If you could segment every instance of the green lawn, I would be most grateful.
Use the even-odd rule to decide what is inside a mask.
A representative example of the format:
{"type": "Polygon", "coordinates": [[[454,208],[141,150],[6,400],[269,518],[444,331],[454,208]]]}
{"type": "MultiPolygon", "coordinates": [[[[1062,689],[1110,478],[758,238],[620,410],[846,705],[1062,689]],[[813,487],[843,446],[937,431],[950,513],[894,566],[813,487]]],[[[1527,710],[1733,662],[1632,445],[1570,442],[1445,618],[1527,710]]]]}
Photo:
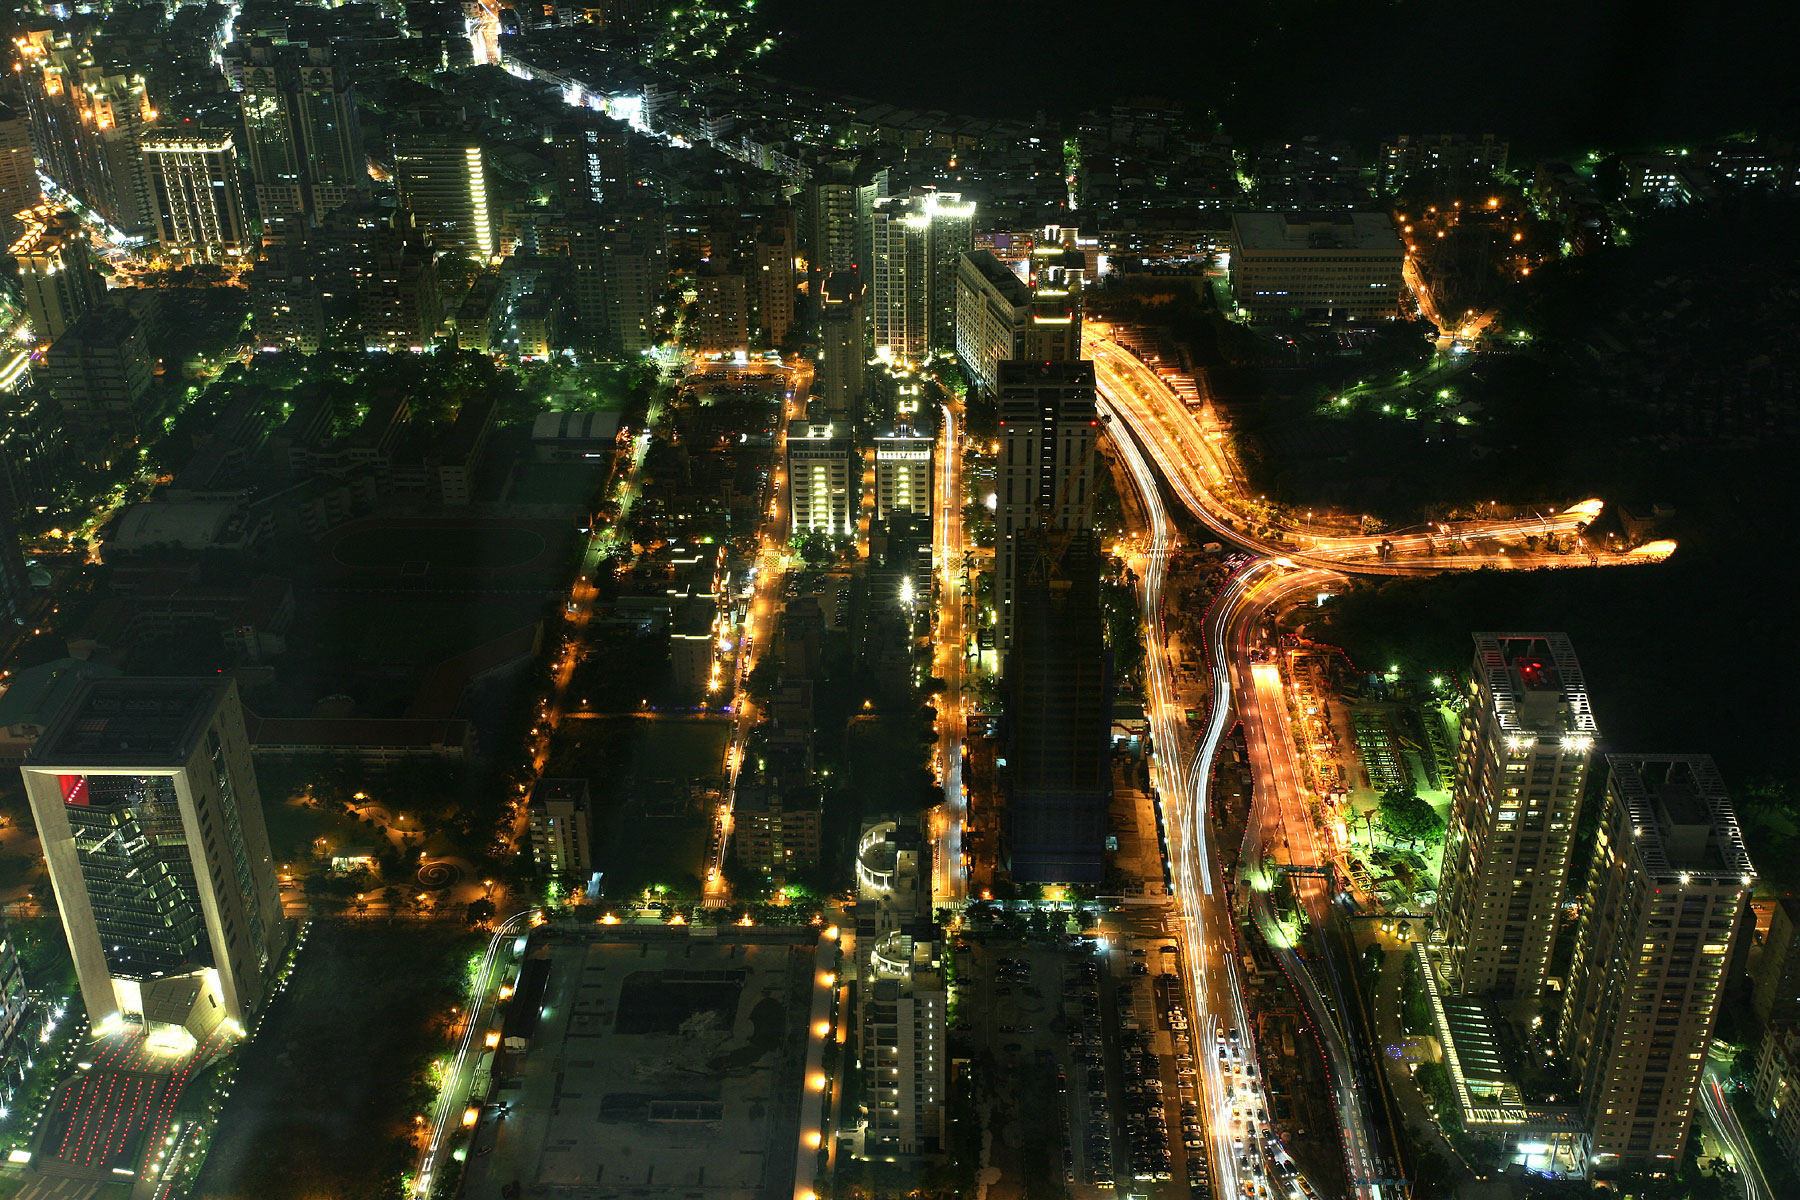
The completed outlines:
{"type": "Polygon", "coordinates": [[[604,481],[608,469],[604,464],[520,462],[508,499],[509,503],[559,505],[585,508],[594,500],[604,481]]]}
{"type": "Polygon", "coordinates": [[[459,570],[502,570],[529,562],[546,550],[545,538],[534,530],[508,526],[373,526],[350,531],[332,546],[332,553],[342,565],[357,568],[384,568],[423,559],[440,568],[447,566],[459,570]]]}
{"type": "Polygon", "coordinates": [[[532,597],[419,596],[357,597],[353,609],[335,613],[347,648],[357,658],[373,662],[432,664],[511,632],[538,616],[542,602],[532,597]]]}

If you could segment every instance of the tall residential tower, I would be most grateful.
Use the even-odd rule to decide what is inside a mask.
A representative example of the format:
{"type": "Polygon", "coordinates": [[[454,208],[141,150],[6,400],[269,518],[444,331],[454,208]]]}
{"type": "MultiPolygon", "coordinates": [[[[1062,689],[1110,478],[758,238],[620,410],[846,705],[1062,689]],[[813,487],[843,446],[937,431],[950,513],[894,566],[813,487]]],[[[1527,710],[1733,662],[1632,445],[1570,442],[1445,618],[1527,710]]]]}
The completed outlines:
{"type": "Polygon", "coordinates": [[[1551,633],[1478,633],[1469,704],[1459,747],[1450,821],[1442,858],[1442,888],[1436,922],[1445,944],[1444,981],[1452,993],[1481,996],[1528,1007],[1535,1005],[1543,985],[1568,871],[1573,833],[1597,733],[1579,663],[1566,635],[1551,633]]]}

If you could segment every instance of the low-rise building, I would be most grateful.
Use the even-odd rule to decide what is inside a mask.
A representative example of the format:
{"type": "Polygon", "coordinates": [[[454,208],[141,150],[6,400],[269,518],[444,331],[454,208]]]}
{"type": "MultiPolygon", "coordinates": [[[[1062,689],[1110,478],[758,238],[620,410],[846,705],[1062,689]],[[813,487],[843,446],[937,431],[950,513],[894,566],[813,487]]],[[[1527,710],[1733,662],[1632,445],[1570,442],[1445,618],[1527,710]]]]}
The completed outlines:
{"type": "Polygon", "coordinates": [[[1405,245],[1389,214],[1374,212],[1257,212],[1233,214],[1230,277],[1237,305],[1255,321],[1323,317],[1338,320],[1391,320],[1399,316],[1405,245]]]}
{"type": "Polygon", "coordinates": [[[539,780],[532,790],[527,806],[534,869],[540,878],[564,875],[586,875],[593,868],[592,807],[588,781],[584,779],[546,777],[539,780]]]}

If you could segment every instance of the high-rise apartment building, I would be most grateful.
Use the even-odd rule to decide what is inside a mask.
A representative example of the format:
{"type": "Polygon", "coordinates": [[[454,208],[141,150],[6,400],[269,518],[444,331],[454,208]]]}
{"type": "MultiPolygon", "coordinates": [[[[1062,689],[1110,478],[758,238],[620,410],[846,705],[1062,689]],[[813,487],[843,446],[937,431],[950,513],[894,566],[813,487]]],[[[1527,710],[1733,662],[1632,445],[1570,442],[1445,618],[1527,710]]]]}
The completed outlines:
{"type": "Polygon", "coordinates": [[[997,370],[1000,445],[995,572],[998,647],[1004,653],[1013,633],[1019,534],[1039,526],[1071,531],[1092,529],[1094,456],[1099,430],[1094,366],[1090,361],[1047,362],[1002,361],[997,370]]]}
{"type": "Polygon", "coordinates": [[[591,796],[586,779],[560,778],[542,778],[533,787],[527,806],[533,862],[536,874],[541,878],[562,875],[585,875],[593,869],[591,796]]]}
{"type": "Polygon", "coordinates": [[[396,138],[394,153],[398,190],[402,201],[432,233],[436,242],[485,259],[497,252],[498,213],[491,210],[484,141],[473,129],[466,129],[427,131],[396,138]]]}
{"type": "Polygon", "coordinates": [[[1760,1027],[1800,1020],[1800,897],[1786,896],[1777,901],[1759,957],[1752,972],[1751,1006],[1760,1027]]]}
{"type": "Polygon", "coordinates": [[[561,115],[546,134],[551,148],[556,196],[569,211],[588,211],[626,188],[629,174],[629,128],[624,124],[597,112],[580,108],[561,115]]]}
{"type": "Polygon", "coordinates": [[[19,37],[20,72],[35,150],[45,174],[113,228],[132,237],[154,232],[154,201],[139,139],[156,118],[143,75],[98,66],[86,36],[35,30],[19,37]]]}
{"type": "Polygon", "coordinates": [[[608,205],[608,210],[572,218],[569,225],[570,287],[582,341],[629,356],[640,355],[653,347],[659,325],[658,310],[669,276],[664,217],[659,208],[608,205]]]}
{"type": "Polygon", "coordinates": [[[214,261],[242,254],[249,240],[241,193],[240,172],[234,137],[227,129],[201,129],[150,131],[140,140],[154,191],[157,233],[166,252],[189,261],[214,261]]]}
{"type": "Polygon", "coordinates": [[[27,229],[19,214],[37,208],[42,202],[42,193],[36,167],[30,124],[24,109],[0,102],[0,244],[13,244],[27,229]]]}
{"type": "Polygon", "coordinates": [[[877,198],[870,217],[871,249],[869,262],[875,354],[908,364],[922,363],[933,350],[954,348],[956,323],[956,280],[960,256],[972,248],[974,203],[962,201],[959,194],[916,188],[909,196],[877,198]]]}
{"type": "Polygon", "coordinates": [[[804,222],[809,264],[816,294],[818,285],[833,273],[856,270],[867,280],[871,258],[870,224],[877,199],[888,196],[888,170],[863,164],[855,154],[847,154],[824,161],[806,188],[804,222]]]}
{"type": "Polygon", "coordinates": [[[875,520],[883,521],[896,512],[905,511],[929,518],[933,508],[935,438],[915,432],[909,424],[876,435],[874,439],[875,461],[875,520]]]}
{"type": "Polygon", "coordinates": [[[825,277],[821,293],[821,344],[817,377],[817,392],[826,414],[834,421],[850,422],[858,416],[865,383],[865,372],[868,356],[866,339],[866,290],[860,276],[853,271],[842,270],[825,277]]]}
{"type": "Polygon", "coordinates": [[[786,439],[786,464],[791,536],[802,537],[816,531],[832,538],[852,536],[855,532],[861,497],[861,469],[848,428],[841,423],[800,419],[789,423],[786,439]]]}
{"type": "Polygon", "coordinates": [[[750,295],[746,278],[737,272],[704,270],[694,277],[695,303],[693,330],[694,344],[701,350],[724,352],[746,350],[750,343],[750,295]]]}
{"type": "Polygon", "coordinates": [[[809,783],[786,784],[779,777],[769,776],[738,782],[732,808],[731,852],[739,863],[783,884],[793,873],[808,870],[818,865],[821,850],[822,800],[817,787],[809,783]]]}
{"type": "Polygon", "coordinates": [[[1098,589],[1100,550],[1092,530],[1038,527],[1014,535],[1014,626],[1003,669],[1005,768],[1003,783],[1007,807],[1009,867],[1015,882],[1094,883],[1102,878],[1112,781],[1111,766],[1112,679],[1098,589]]]}
{"type": "Polygon", "coordinates": [[[1235,303],[1254,320],[1282,320],[1294,317],[1357,320],[1393,320],[1399,314],[1406,247],[1389,213],[1370,212],[1300,213],[1294,212],[1233,213],[1229,271],[1235,303]]]}
{"type": "Polygon", "coordinates": [[[1383,142],[1377,159],[1378,190],[1393,194],[1414,179],[1433,186],[1453,189],[1486,182],[1507,169],[1509,143],[1490,134],[1475,138],[1459,134],[1421,135],[1399,135],[1383,142]]]}
{"type": "Polygon", "coordinates": [[[99,304],[105,288],[90,254],[87,236],[77,217],[71,212],[46,205],[16,213],[16,219],[24,228],[9,248],[19,270],[19,284],[38,344],[54,343],[66,329],[99,304]]]}
{"type": "Polygon", "coordinates": [[[1482,996],[1530,1010],[1542,991],[1567,877],[1573,835],[1597,732],[1580,666],[1567,636],[1553,633],[1478,633],[1469,699],[1458,751],[1450,820],[1442,857],[1442,886],[1435,920],[1443,943],[1443,984],[1452,994],[1482,996]]]}
{"type": "Polygon", "coordinates": [[[1725,785],[1709,756],[1607,755],[1608,778],[1595,853],[1586,886],[1560,1031],[1562,1048],[1580,1092],[1589,1128],[1588,1154],[1598,1166],[1670,1172],[1680,1163],[1711,1038],[1735,925],[1755,877],[1725,785]]]}
{"type": "Polygon", "coordinates": [[[344,64],[334,57],[330,47],[256,39],[241,48],[240,99],[246,137],[245,151],[254,180],[257,209],[263,221],[303,212],[322,215],[358,198],[370,189],[354,82],[344,64]]]}
{"type": "Polygon", "coordinates": [[[960,255],[956,281],[956,349],[960,362],[977,390],[989,396],[996,392],[998,363],[1024,357],[1024,330],[1031,320],[1032,293],[1024,279],[986,250],[974,250],[960,255]]]}
{"type": "Polygon", "coordinates": [[[138,430],[144,403],[152,384],[157,363],[143,318],[122,305],[102,305],[87,313],[67,329],[46,354],[36,373],[39,382],[61,408],[66,428],[85,437],[100,433],[118,436],[134,436],[138,430]]]}
{"type": "Polygon", "coordinates": [[[230,679],[109,678],[84,680],[50,722],[21,767],[91,1026],[98,1034],[134,1024],[163,1046],[189,1047],[224,1027],[240,1033],[262,1001],[287,939],[264,819],[236,686],[230,679]]]}

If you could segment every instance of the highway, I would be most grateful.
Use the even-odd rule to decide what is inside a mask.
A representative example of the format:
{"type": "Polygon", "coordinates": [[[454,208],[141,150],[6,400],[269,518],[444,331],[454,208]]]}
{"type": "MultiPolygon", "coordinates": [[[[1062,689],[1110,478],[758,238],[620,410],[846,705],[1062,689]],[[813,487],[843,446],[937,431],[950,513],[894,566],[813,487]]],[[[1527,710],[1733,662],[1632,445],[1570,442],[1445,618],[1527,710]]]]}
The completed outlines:
{"type": "Polygon", "coordinates": [[[961,445],[958,433],[958,412],[946,403],[942,409],[934,519],[934,563],[938,574],[937,619],[934,635],[934,671],[945,683],[944,691],[935,701],[938,713],[939,769],[944,798],[934,818],[937,843],[934,859],[934,903],[939,906],[958,904],[966,895],[967,878],[962,840],[967,798],[962,772],[962,751],[967,728],[963,690],[967,657],[967,633],[964,627],[965,582],[962,517],[961,445]]]}
{"type": "Polygon", "coordinates": [[[468,1018],[430,1128],[430,1135],[413,1182],[413,1196],[424,1197],[432,1195],[435,1172],[445,1163],[447,1143],[458,1129],[469,1127],[472,1139],[474,1122],[465,1115],[471,1109],[479,1109],[482,1098],[470,1096],[475,1068],[486,1047],[484,1035],[494,1024],[494,1011],[497,1004],[498,978],[507,965],[503,948],[530,926],[539,910],[529,907],[507,918],[497,927],[487,947],[467,1003],[468,1018]]]}
{"type": "MultiPolygon", "coordinates": [[[[1265,1177],[1259,1164],[1242,1171],[1233,1139],[1260,1105],[1260,1085],[1244,1074],[1257,1060],[1253,1027],[1244,1002],[1233,916],[1208,839],[1209,787],[1213,758],[1229,726],[1231,691],[1221,644],[1212,648],[1215,693],[1211,716],[1196,745],[1187,728],[1184,708],[1175,690],[1163,612],[1163,585],[1175,534],[1154,476],[1133,436],[1115,422],[1110,437],[1133,481],[1148,524],[1144,549],[1135,559],[1147,638],[1147,709],[1155,750],[1152,780],[1162,798],[1170,850],[1174,920],[1197,1064],[1202,1067],[1205,1102],[1201,1107],[1207,1133],[1215,1194],[1223,1198],[1244,1196],[1244,1186],[1265,1177]]],[[[1232,609],[1267,564],[1259,564],[1231,580],[1214,609],[1232,609]]],[[[1109,404],[1102,398],[1101,411],[1109,414],[1109,404]]]]}
{"type": "Polygon", "coordinates": [[[1722,1090],[1719,1075],[1710,1063],[1704,1073],[1699,1092],[1702,1113],[1718,1140],[1730,1148],[1730,1156],[1744,1185],[1747,1200],[1775,1200],[1776,1195],[1763,1173],[1753,1147],[1722,1090]]]}
{"type": "Polygon", "coordinates": [[[1398,575],[1492,566],[1519,568],[1653,562],[1668,557],[1674,543],[1657,543],[1634,552],[1562,554],[1532,550],[1518,543],[1530,536],[1576,537],[1602,511],[1600,501],[1591,500],[1524,518],[1479,520],[1383,534],[1344,536],[1301,527],[1283,528],[1270,538],[1251,534],[1252,505],[1221,446],[1225,434],[1192,411],[1157,373],[1127,348],[1107,336],[1102,323],[1090,322],[1083,332],[1083,351],[1094,361],[1099,387],[1173,492],[1200,522],[1220,537],[1258,553],[1285,558],[1296,564],[1353,573],[1398,575]]]}

